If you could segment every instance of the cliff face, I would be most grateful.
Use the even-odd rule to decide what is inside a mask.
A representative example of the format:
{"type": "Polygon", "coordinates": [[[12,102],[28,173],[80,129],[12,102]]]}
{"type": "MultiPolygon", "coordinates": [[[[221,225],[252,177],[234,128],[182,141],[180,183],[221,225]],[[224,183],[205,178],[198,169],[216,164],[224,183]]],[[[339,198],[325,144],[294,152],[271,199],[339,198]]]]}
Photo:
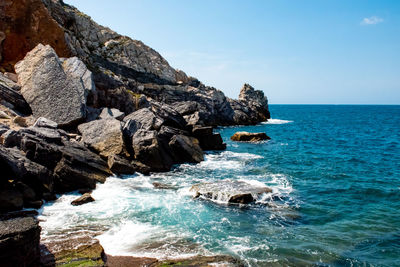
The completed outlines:
{"type": "Polygon", "coordinates": [[[195,78],[187,76],[184,72],[172,68],[164,58],[154,50],[139,41],[122,36],[107,28],[99,25],[75,8],[65,4],[60,0],[4,0],[0,5],[0,50],[0,66],[3,71],[13,71],[14,64],[39,43],[48,44],[52,46],[60,57],[76,56],[83,61],[92,72],[98,95],[92,106],[117,108],[128,114],[135,111],[136,101],[135,94],[143,94],[158,101],[173,105],[190,125],[219,125],[254,124],[269,118],[268,106],[267,101],[262,91],[256,91],[250,87],[241,93],[242,97],[238,100],[232,100],[228,98],[220,91],[212,87],[205,86],[195,78]],[[257,95],[255,99],[248,101],[249,97],[257,95]]]}

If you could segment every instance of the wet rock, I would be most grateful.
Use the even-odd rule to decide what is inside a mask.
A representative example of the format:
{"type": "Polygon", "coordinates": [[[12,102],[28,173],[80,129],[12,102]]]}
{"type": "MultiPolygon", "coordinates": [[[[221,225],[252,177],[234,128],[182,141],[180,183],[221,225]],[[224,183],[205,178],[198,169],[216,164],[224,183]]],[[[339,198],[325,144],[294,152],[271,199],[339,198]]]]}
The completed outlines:
{"type": "Polygon", "coordinates": [[[108,165],[111,171],[116,174],[134,174],[136,170],[136,168],[130,161],[126,159],[115,155],[112,155],[108,157],[108,165]]]}
{"type": "Polygon", "coordinates": [[[188,258],[168,260],[160,261],[150,266],[158,267],[165,266],[196,266],[200,267],[213,266],[240,267],[247,266],[239,260],[231,256],[220,255],[214,256],[204,256],[198,255],[200,256],[196,256],[188,258]]]}
{"type": "Polygon", "coordinates": [[[55,178],[55,187],[57,192],[66,192],[76,190],[80,188],[87,188],[94,189],[97,182],[104,183],[107,177],[111,176],[111,172],[108,167],[106,162],[101,159],[98,155],[79,145],[80,144],[66,143],[60,150],[62,154],[61,160],[57,164],[54,170],[55,178]]]}
{"type": "Polygon", "coordinates": [[[226,149],[226,145],[223,141],[221,135],[218,133],[214,133],[213,135],[207,136],[198,137],[200,144],[201,148],[204,150],[224,150],[226,149]]]}
{"type": "Polygon", "coordinates": [[[157,182],[153,182],[152,185],[153,185],[155,189],[161,189],[172,190],[176,190],[177,188],[171,185],[161,183],[157,182]]]}
{"type": "Polygon", "coordinates": [[[231,140],[236,141],[252,142],[256,142],[266,140],[272,139],[269,137],[264,133],[258,133],[240,132],[236,132],[231,138],[231,140]]]}
{"type": "Polygon", "coordinates": [[[173,160],[171,155],[167,144],[165,145],[158,137],[156,131],[150,131],[141,129],[136,132],[132,138],[132,147],[135,159],[143,163],[148,166],[154,171],[168,171],[173,164],[173,160]]]}
{"type": "Polygon", "coordinates": [[[54,50],[49,46],[44,46],[40,44],[26,55],[24,59],[15,65],[15,70],[18,75],[19,82],[21,85],[21,93],[30,106],[35,117],[44,117],[56,122],[61,126],[68,126],[73,125],[85,118],[86,114],[86,89],[82,79],[75,76],[66,71],[54,50]]]}
{"type": "Polygon", "coordinates": [[[47,241],[41,244],[41,256],[40,260],[41,266],[51,267],[52,266],[105,266],[105,263],[103,259],[105,257],[103,248],[98,241],[89,236],[84,237],[80,236],[67,236],[62,239],[55,241],[47,241]]]}
{"type": "Polygon", "coordinates": [[[140,257],[124,256],[118,256],[106,255],[105,260],[106,258],[106,266],[110,267],[114,267],[135,266],[155,266],[153,265],[159,261],[155,258],[140,257]]]}
{"type": "Polygon", "coordinates": [[[58,128],[58,124],[55,122],[45,118],[41,117],[37,119],[33,126],[34,127],[48,128],[52,129],[56,129],[58,128]]]}
{"type": "Polygon", "coordinates": [[[212,200],[220,202],[240,204],[247,204],[256,201],[259,195],[272,192],[272,190],[265,186],[257,185],[253,185],[243,181],[223,180],[223,181],[212,183],[204,183],[193,185],[190,191],[194,193],[196,197],[201,197],[212,200]]]}
{"type": "Polygon", "coordinates": [[[184,135],[174,135],[169,143],[169,144],[174,154],[175,162],[181,163],[186,162],[198,163],[204,160],[203,150],[201,148],[197,139],[193,137],[189,137],[184,135]]]}
{"type": "Polygon", "coordinates": [[[200,125],[195,125],[192,130],[192,132],[193,136],[201,138],[201,137],[205,137],[208,136],[213,135],[213,128],[210,126],[206,127],[198,126],[200,125]]]}
{"type": "Polygon", "coordinates": [[[99,119],[108,119],[113,118],[118,120],[122,120],[124,118],[125,114],[117,109],[111,108],[103,108],[99,116],[99,119]]]}
{"type": "Polygon", "coordinates": [[[78,129],[82,136],[82,141],[87,145],[97,151],[101,156],[106,157],[113,155],[123,154],[125,150],[122,131],[121,126],[121,122],[113,118],[108,119],[96,120],[86,123],[79,125],[78,129]]]}
{"type": "Polygon", "coordinates": [[[40,233],[41,229],[36,219],[29,216],[27,217],[19,217],[0,221],[0,266],[38,266],[40,257],[39,243],[40,239],[40,233]]]}
{"type": "Polygon", "coordinates": [[[80,197],[76,199],[71,202],[71,205],[76,206],[85,204],[91,202],[95,201],[95,199],[88,193],[83,194],[81,197],[80,197]]]}

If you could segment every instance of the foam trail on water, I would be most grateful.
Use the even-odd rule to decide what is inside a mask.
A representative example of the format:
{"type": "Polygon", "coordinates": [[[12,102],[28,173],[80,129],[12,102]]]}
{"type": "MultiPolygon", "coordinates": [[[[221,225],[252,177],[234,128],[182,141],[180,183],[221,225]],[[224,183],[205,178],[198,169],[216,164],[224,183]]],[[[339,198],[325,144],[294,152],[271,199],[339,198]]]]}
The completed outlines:
{"type": "Polygon", "coordinates": [[[268,119],[268,121],[264,122],[261,123],[264,124],[284,124],[290,123],[294,122],[289,120],[273,119],[268,119]]]}

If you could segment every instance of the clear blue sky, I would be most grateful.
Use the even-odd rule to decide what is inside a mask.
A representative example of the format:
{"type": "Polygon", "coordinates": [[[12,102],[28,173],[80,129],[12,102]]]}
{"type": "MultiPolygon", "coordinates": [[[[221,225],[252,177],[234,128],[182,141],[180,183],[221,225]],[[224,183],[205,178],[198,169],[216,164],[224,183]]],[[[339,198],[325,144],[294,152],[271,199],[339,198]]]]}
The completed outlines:
{"type": "Polygon", "coordinates": [[[90,16],[99,23],[120,33],[142,41],[159,52],[166,58],[173,67],[184,70],[188,74],[197,78],[206,84],[219,88],[231,97],[237,97],[242,84],[246,82],[265,92],[272,104],[400,104],[400,1],[378,0],[306,0],[302,1],[288,0],[252,0],[126,0],[65,0],[90,16]]]}

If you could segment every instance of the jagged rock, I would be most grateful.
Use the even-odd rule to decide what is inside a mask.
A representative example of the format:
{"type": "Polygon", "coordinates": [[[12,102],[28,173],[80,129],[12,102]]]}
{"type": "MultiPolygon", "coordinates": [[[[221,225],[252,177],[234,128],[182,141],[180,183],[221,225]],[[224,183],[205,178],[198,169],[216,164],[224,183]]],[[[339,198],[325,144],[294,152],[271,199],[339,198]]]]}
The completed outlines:
{"type": "Polygon", "coordinates": [[[36,218],[29,217],[21,217],[4,220],[0,220],[0,266],[39,266],[40,253],[39,246],[41,229],[36,218]]]}
{"type": "Polygon", "coordinates": [[[173,164],[173,160],[167,147],[162,142],[158,137],[156,131],[151,131],[141,129],[136,131],[132,138],[132,147],[135,159],[141,162],[150,167],[154,171],[168,171],[173,164]]]}
{"type": "Polygon", "coordinates": [[[192,130],[192,132],[193,136],[197,137],[201,137],[213,135],[213,128],[209,126],[208,127],[204,127],[196,125],[195,125],[192,130]]]}
{"type": "Polygon", "coordinates": [[[252,142],[256,142],[260,141],[272,139],[269,137],[264,133],[258,133],[240,132],[236,132],[232,137],[231,135],[231,140],[236,141],[252,142]]]}
{"type": "Polygon", "coordinates": [[[255,90],[253,87],[248,84],[244,84],[240,92],[239,98],[238,100],[243,103],[247,106],[251,108],[256,115],[259,121],[265,121],[270,118],[270,113],[268,107],[268,101],[263,92],[259,90],[255,90]]]}
{"type": "Polygon", "coordinates": [[[225,142],[224,144],[221,136],[219,133],[215,133],[213,134],[208,136],[204,136],[198,137],[200,144],[201,148],[204,150],[224,150],[226,149],[226,145],[225,142]]]}
{"type": "Polygon", "coordinates": [[[19,86],[15,83],[6,77],[1,73],[0,74],[0,99],[1,99],[11,104],[12,104],[13,108],[27,115],[32,113],[30,106],[28,104],[24,98],[19,91],[20,90],[20,86],[19,86]]]}
{"type": "Polygon", "coordinates": [[[84,87],[85,97],[86,101],[88,105],[96,105],[98,99],[96,88],[93,79],[92,72],[88,70],[85,64],[80,60],[76,57],[70,58],[61,60],[63,68],[68,77],[73,77],[78,80],[80,79],[82,82],[84,87]]]}
{"type": "Polygon", "coordinates": [[[136,170],[135,165],[131,164],[129,161],[129,160],[123,158],[115,155],[112,155],[108,157],[108,165],[111,171],[116,174],[131,174],[135,173],[136,170]]]}
{"type": "Polygon", "coordinates": [[[243,181],[223,180],[218,182],[212,183],[204,183],[193,185],[189,191],[194,192],[195,197],[201,197],[212,200],[220,202],[242,204],[247,204],[256,201],[257,197],[262,194],[272,192],[272,190],[265,186],[259,186],[253,185],[243,181]]]}
{"type": "Polygon", "coordinates": [[[73,125],[85,118],[86,114],[86,99],[85,95],[87,90],[81,78],[71,74],[63,68],[60,60],[54,50],[49,46],[44,46],[40,44],[27,54],[24,59],[16,64],[15,68],[21,87],[21,92],[25,99],[29,104],[35,117],[44,117],[54,121],[61,126],[66,126],[73,125]]]}
{"type": "Polygon", "coordinates": [[[169,143],[170,147],[171,147],[174,154],[175,162],[180,163],[187,162],[198,163],[204,160],[203,151],[199,145],[199,141],[196,138],[183,135],[174,135],[169,143]]]}
{"type": "MultiPolygon", "coordinates": [[[[34,191],[37,197],[41,197],[43,193],[50,192],[53,190],[53,177],[49,169],[28,159],[22,152],[15,148],[5,148],[0,145],[0,166],[2,171],[2,175],[0,180],[0,184],[5,185],[1,188],[10,188],[9,184],[9,180],[12,180],[21,182],[28,186],[34,191]]],[[[19,192],[24,191],[20,188],[19,192]]],[[[19,189],[14,187],[15,190],[19,189]]]]}
{"type": "Polygon", "coordinates": [[[85,204],[91,202],[95,201],[95,199],[88,193],[83,194],[81,197],[80,197],[76,199],[71,202],[71,205],[76,206],[85,204]]]}
{"type": "Polygon", "coordinates": [[[33,126],[34,127],[40,127],[45,128],[56,129],[58,128],[58,124],[55,122],[45,118],[41,117],[37,119],[33,126]]]}
{"type": "Polygon", "coordinates": [[[106,119],[113,118],[118,120],[122,120],[124,118],[125,114],[117,109],[111,108],[113,109],[107,108],[103,108],[99,116],[99,119],[106,119]]]}
{"type": "Polygon", "coordinates": [[[106,157],[113,155],[118,155],[123,153],[125,149],[124,146],[123,136],[121,126],[121,122],[113,118],[108,119],[96,120],[86,123],[79,125],[78,129],[82,136],[82,141],[89,146],[96,150],[101,156],[106,157]]]}
{"type": "Polygon", "coordinates": [[[55,178],[55,190],[58,192],[66,192],[76,190],[82,188],[87,188],[94,189],[97,182],[104,183],[107,177],[111,176],[112,174],[107,165],[97,154],[93,153],[82,146],[78,144],[70,143],[64,143],[64,146],[59,149],[62,153],[62,158],[57,164],[54,170],[55,178]]]}

